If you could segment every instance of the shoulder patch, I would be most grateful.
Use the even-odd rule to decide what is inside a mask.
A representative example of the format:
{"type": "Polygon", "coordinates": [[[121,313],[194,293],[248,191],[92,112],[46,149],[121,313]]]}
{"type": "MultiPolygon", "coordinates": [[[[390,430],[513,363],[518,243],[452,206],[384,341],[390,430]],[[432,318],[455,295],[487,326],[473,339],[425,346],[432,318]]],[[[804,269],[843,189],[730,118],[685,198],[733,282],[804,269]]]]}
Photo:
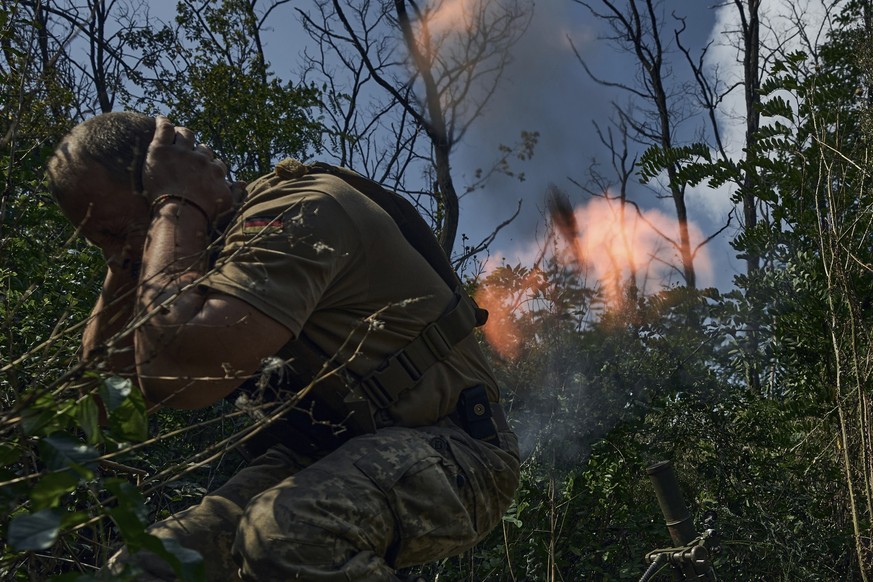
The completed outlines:
{"type": "Polygon", "coordinates": [[[265,235],[277,233],[282,231],[284,226],[284,221],[282,217],[251,217],[244,220],[242,231],[246,235],[265,235]]]}

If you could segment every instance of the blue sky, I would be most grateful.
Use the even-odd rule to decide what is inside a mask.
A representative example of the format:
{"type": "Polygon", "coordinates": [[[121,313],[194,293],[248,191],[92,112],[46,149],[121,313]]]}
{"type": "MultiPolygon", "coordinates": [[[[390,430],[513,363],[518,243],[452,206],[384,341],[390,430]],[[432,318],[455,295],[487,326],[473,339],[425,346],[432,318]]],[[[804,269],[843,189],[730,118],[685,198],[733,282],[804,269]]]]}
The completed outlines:
{"type": "MultiPolygon", "coordinates": [[[[603,25],[583,6],[571,0],[539,1],[529,33],[516,47],[515,61],[504,89],[495,98],[490,109],[472,133],[466,152],[462,148],[455,157],[455,168],[460,175],[492,142],[510,143],[521,129],[540,131],[540,141],[534,160],[525,167],[528,180],[520,185],[508,180],[495,181],[489,190],[468,198],[462,208],[461,232],[475,232],[485,216],[493,216],[492,224],[509,214],[518,198],[524,200],[525,212],[496,242],[495,250],[503,253],[510,262],[530,248],[532,239],[543,230],[544,193],[551,182],[567,192],[575,205],[586,206],[591,198],[571,182],[585,182],[590,160],[610,161],[594,130],[593,121],[606,124],[614,101],[625,102],[625,95],[597,84],[587,76],[567,41],[568,37],[596,75],[606,80],[631,84],[635,67],[633,59],[611,47],[602,37],[603,25]]],[[[664,0],[663,13],[669,40],[675,27],[671,14],[685,18],[687,26],[681,38],[696,58],[705,46],[709,46],[705,67],[708,76],[728,84],[742,79],[732,32],[739,28],[735,3],[706,0],[664,0]]],[[[760,0],[762,55],[799,49],[812,53],[812,46],[824,40],[832,16],[842,3],[838,0],[760,0]]],[[[744,271],[745,267],[729,244],[740,226],[736,217],[731,226],[707,246],[711,268],[708,274],[703,264],[699,265],[698,286],[715,286],[723,290],[731,289],[734,276],[744,271]]],[[[727,187],[715,192],[704,185],[689,190],[686,196],[690,219],[705,238],[723,227],[733,206],[727,187]]],[[[718,118],[728,150],[739,157],[744,146],[744,105],[742,87],[738,87],[724,101],[718,118]]],[[[674,217],[672,200],[660,200],[646,187],[635,183],[631,196],[642,206],[674,217]]],[[[674,135],[680,140],[692,140],[705,124],[701,117],[691,118],[680,125],[674,135]]],[[[689,80],[688,66],[677,57],[668,80],[675,87],[689,80]]]]}
{"type": "MultiPolygon", "coordinates": [[[[525,183],[497,176],[483,189],[462,198],[460,232],[476,243],[513,212],[519,199],[523,201],[523,214],[501,233],[492,247],[493,257],[503,257],[511,263],[526,259],[542,240],[544,197],[550,182],[567,192],[573,205],[585,206],[591,198],[572,183],[586,181],[588,167],[594,159],[608,163],[608,154],[595,135],[593,121],[607,125],[614,101],[624,102],[626,97],[615,90],[598,85],[587,76],[572,49],[571,42],[600,78],[632,84],[635,65],[633,59],[602,41],[603,25],[583,6],[571,0],[541,0],[536,3],[533,19],[525,36],[514,46],[513,59],[502,85],[453,156],[453,170],[459,191],[471,181],[476,168],[487,167],[497,155],[498,145],[516,143],[521,131],[538,131],[540,136],[534,159],[514,168],[525,172],[525,183]]],[[[695,55],[709,42],[714,42],[708,67],[713,71],[718,67],[722,76],[730,76],[737,54],[720,30],[731,28],[730,17],[736,10],[729,1],[717,9],[710,0],[664,0],[663,10],[671,37],[675,24],[671,14],[686,18],[687,28],[682,39],[695,55]]],[[[282,78],[295,79],[301,64],[300,53],[311,40],[300,30],[296,8],[307,9],[309,2],[297,1],[280,6],[271,17],[271,30],[265,34],[267,55],[276,73],[282,78]]],[[[689,215],[704,237],[723,227],[731,207],[729,191],[714,192],[702,187],[688,193],[689,215]]],[[[699,285],[730,289],[733,277],[744,269],[729,244],[738,226],[736,219],[732,226],[707,247],[712,264],[711,276],[701,269],[699,285]]],[[[823,0],[762,0],[762,13],[774,15],[786,10],[812,14],[823,0]]],[[[650,189],[636,183],[631,194],[641,206],[673,216],[672,201],[658,199],[650,189]]],[[[174,13],[175,0],[163,0],[150,3],[152,14],[165,18],[174,13]]],[[[701,119],[689,119],[677,132],[678,139],[690,139],[704,123],[701,119]]],[[[678,84],[689,79],[687,65],[676,62],[669,80],[678,84]]],[[[732,113],[742,116],[742,108],[734,103],[732,113]]],[[[741,140],[732,140],[736,152],[742,149],[741,140]]]]}
{"type": "MultiPolygon", "coordinates": [[[[550,182],[567,192],[574,205],[584,205],[590,197],[571,182],[585,182],[589,165],[595,159],[608,163],[607,153],[595,134],[594,120],[604,126],[613,112],[612,102],[625,103],[626,94],[597,84],[588,77],[571,48],[570,40],[596,74],[606,80],[632,84],[635,64],[629,56],[618,51],[601,38],[604,33],[603,25],[583,6],[568,0],[538,2],[530,30],[517,46],[514,62],[503,91],[495,97],[486,115],[473,130],[468,149],[461,148],[454,160],[456,170],[463,175],[468,163],[478,158],[475,152],[489,151],[490,143],[511,143],[522,129],[540,131],[540,141],[533,161],[524,167],[527,179],[523,185],[508,179],[495,180],[487,191],[468,196],[463,207],[461,232],[474,232],[484,216],[493,216],[495,224],[514,209],[516,199],[524,199],[524,213],[498,238],[495,250],[504,253],[509,263],[530,247],[535,236],[543,231],[544,194],[550,182]]],[[[664,4],[671,37],[674,23],[669,13],[687,18],[687,30],[682,39],[697,52],[711,38],[716,14],[706,1],[668,1],[664,4]]],[[[700,284],[729,288],[734,271],[742,266],[735,263],[726,232],[710,250],[713,260],[721,265],[713,270],[721,276],[702,280],[700,284]]],[[[661,209],[665,214],[672,214],[672,205],[659,200],[649,191],[637,185],[634,198],[644,207],[661,209]]],[[[721,212],[708,213],[700,219],[701,232],[708,233],[720,227],[725,219],[721,212]]],[[[676,82],[684,80],[685,69],[679,63],[674,68],[676,82]]],[[[685,130],[690,132],[697,123],[688,123],[685,130]]]]}

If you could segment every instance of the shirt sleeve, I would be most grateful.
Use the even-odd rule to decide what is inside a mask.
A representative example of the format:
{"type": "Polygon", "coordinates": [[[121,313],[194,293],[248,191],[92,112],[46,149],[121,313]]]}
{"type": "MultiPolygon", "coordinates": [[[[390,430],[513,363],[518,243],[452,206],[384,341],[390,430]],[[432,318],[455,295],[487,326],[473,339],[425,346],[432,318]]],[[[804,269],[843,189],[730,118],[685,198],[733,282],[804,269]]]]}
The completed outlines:
{"type": "Polygon", "coordinates": [[[311,191],[283,196],[265,196],[266,202],[247,203],[227,232],[225,244],[204,284],[211,289],[239,298],[285,326],[297,337],[310,314],[318,307],[328,288],[349,262],[354,248],[355,228],[350,218],[338,202],[327,194],[311,191]]]}

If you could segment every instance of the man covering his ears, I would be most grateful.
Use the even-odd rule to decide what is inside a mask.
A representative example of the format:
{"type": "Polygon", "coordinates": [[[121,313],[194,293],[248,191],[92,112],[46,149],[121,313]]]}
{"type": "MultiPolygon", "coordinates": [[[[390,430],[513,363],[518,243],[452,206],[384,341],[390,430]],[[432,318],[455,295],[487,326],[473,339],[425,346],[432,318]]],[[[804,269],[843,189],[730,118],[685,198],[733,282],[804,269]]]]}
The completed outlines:
{"type": "MultiPolygon", "coordinates": [[[[403,235],[393,218],[340,174],[297,163],[285,163],[248,185],[226,182],[227,168],[186,128],[174,126],[167,118],[113,112],[86,120],[62,140],[48,166],[49,186],[66,216],[106,256],[107,275],[83,336],[83,358],[93,365],[132,378],[152,404],[187,409],[206,407],[247,387],[249,397],[277,405],[306,391],[308,404],[284,418],[248,465],[195,506],[152,526],[150,533],[202,554],[208,580],[398,581],[395,570],[457,554],[471,548],[499,523],[518,486],[518,444],[500,409],[498,387],[464,315],[465,303],[403,235]],[[341,383],[311,381],[325,361],[341,383]]],[[[106,572],[136,571],[140,580],[174,580],[172,568],[155,554],[120,551],[107,567],[106,572]]]]}

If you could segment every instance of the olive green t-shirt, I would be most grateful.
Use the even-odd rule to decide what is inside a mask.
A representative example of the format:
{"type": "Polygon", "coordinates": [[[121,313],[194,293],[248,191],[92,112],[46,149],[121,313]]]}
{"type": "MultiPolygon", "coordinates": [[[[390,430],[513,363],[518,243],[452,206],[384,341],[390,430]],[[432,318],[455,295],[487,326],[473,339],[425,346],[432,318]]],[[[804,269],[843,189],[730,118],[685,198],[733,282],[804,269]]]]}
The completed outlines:
{"type": "MultiPolygon", "coordinates": [[[[311,174],[289,179],[274,171],[249,185],[246,202],[227,231],[225,245],[205,285],[242,300],[288,328],[296,338],[302,333],[327,354],[336,354],[354,373],[363,376],[412,341],[426,325],[438,319],[453,301],[454,294],[420,254],[406,241],[393,219],[376,204],[339,178],[328,174],[311,174]]],[[[474,333],[457,344],[448,358],[430,368],[415,387],[402,395],[389,410],[396,423],[410,427],[430,424],[454,410],[460,390],[484,383],[491,401],[498,401],[497,384],[479,348],[474,333]]]]}

